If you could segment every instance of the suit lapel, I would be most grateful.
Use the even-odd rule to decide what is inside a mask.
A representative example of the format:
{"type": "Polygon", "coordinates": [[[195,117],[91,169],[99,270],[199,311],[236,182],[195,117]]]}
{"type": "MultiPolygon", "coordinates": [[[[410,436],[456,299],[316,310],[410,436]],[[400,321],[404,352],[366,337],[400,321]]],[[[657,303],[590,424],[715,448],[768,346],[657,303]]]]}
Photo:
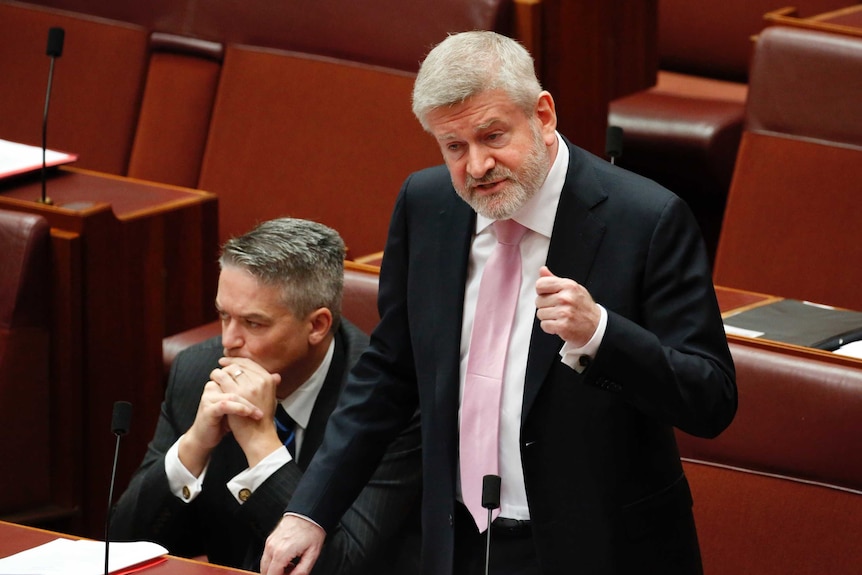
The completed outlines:
{"type": "Polygon", "coordinates": [[[335,333],[335,347],[331,363],[314,405],[303,439],[302,447],[297,462],[301,469],[305,470],[322,442],[326,424],[339,398],[346,371],[347,354],[345,337],[341,326],[335,333]]]}
{"type": "MultiPolygon", "coordinates": [[[[569,147],[570,157],[567,174],[556,215],[548,253],[547,264],[552,273],[560,277],[570,278],[589,288],[589,273],[605,230],[605,224],[591,213],[592,208],[606,197],[592,169],[586,152],[566,143],[569,147]]],[[[558,336],[545,333],[536,318],[533,328],[527,364],[522,419],[522,425],[535,399],[554,362],[559,361],[559,352],[563,342],[558,336]]]]}
{"type": "Polygon", "coordinates": [[[441,409],[440,413],[457,413],[459,400],[460,343],[465,289],[470,247],[475,227],[475,212],[452,191],[451,199],[438,214],[436,222],[437,228],[433,236],[436,240],[435,265],[428,270],[431,274],[426,277],[426,292],[429,303],[428,308],[436,315],[432,322],[434,330],[435,359],[434,364],[436,368],[435,405],[441,409]]]}

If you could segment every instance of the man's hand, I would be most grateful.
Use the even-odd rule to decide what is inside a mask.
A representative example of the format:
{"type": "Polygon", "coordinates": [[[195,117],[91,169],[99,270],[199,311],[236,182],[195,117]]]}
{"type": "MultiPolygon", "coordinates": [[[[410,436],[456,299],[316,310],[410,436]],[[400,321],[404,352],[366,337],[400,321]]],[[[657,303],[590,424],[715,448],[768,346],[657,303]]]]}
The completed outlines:
{"type": "Polygon", "coordinates": [[[193,424],[180,440],[178,448],[179,459],[193,475],[198,476],[206,465],[211,452],[230,430],[228,423],[228,417],[239,417],[260,420],[264,415],[263,410],[247,398],[237,392],[234,376],[223,369],[215,369],[210,375],[211,379],[205,385],[193,424]]]}
{"type": "Polygon", "coordinates": [[[321,551],[326,535],[323,529],[311,521],[294,515],[285,515],[267,539],[261,562],[261,575],[282,575],[285,571],[294,575],[309,575],[321,551]]]}
{"type": "Polygon", "coordinates": [[[568,343],[579,347],[585,345],[595,333],[601,319],[601,311],[587,290],[582,286],[573,280],[554,276],[546,266],[542,266],[536,284],[537,299],[536,300],[537,314],[541,327],[546,333],[558,335],[568,343]]]}
{"type": "Polygon", "coordinates": [[[211,377],[219,379],[222,392],[233,394],[252,405],[261,413],[260,417],[238,413],[229,413],[226,417],[227,425],[246,456],[249,467],[253,467],[261,460],[283,445],[277,435],[274,417],[277,402],[276,389],[281,380],[280,375],[270,373],[251,359],[226,357],[219,360],[221,368],[213,371],[211,377]]]}

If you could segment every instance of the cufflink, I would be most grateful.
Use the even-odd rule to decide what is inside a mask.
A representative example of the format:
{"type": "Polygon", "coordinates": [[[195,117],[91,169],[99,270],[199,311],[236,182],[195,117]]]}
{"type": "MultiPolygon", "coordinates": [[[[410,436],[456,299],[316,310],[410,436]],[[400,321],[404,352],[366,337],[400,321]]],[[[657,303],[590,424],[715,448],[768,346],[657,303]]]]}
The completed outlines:
{"type": "Polygon", "coordinates": [[[587,368],[591,364],[592,360],[591,356],[585,355],[581,355],[578,359],[578,364],[583,368],[587,368]]]}
{"type": "Polygon", "coordinates": [[[188,486],[183,486],[182,489],[182,495],[184,500],[188,501],[190,498],[191,494],[190,490],[188,486]]]}
{"type": "Polygon", "coordinates": [[[247,489],[248,488],[244,488],[240,490],[238,494],[240,501],[244,502],[248,500],[250,498],[251,494],[251,490],[247,489]]]}

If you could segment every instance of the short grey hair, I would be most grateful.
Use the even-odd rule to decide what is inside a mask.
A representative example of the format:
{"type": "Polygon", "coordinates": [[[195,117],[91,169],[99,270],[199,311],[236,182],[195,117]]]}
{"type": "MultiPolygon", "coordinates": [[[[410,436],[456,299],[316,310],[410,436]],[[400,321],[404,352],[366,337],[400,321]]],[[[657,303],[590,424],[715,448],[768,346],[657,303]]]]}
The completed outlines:
{"type": "Polygon", "coordinates": [[[334,329],[340,322],[343,287],[344,261],[346,253],[344,241],[336,231],[322,224],[308,220],[289,218],[280,218],[263,222],[244,235],[231,238],[224,244],[219,261],[220,267],[233,266],[244,269],[264,285],[281,287],[285,304],[296,317],[304,317],[315,310],[325,306],[332,312],[334,329]]]}
{"type": "Polygon", "coordinates": [[[412,99],[412,111],[427,132],[426,115],[434,109],[459,104],[476,95],[489,90],[502,89],[529,117],[533,112],[542,87],[536,76],[533,58],[525,48],[515,40],[491,31],[471,31],[451,35],[434,47],[422,63],[414,84],[412,99]]]}

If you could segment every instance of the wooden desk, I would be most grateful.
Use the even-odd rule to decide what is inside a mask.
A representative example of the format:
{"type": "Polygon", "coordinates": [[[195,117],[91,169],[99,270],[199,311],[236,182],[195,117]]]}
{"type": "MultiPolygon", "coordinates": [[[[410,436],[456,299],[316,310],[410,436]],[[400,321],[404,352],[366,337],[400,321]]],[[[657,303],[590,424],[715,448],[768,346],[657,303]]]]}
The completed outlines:
{"type": "Polygon", "coordinates": [[[784,8],[767,13],[764,17],[769,24],[795,27],[853,36],[862,37],[862,4],[857,4],[844,8],[808,17],[799,17],[795,8],[784,8]]]}
{"type": "MultiPolygon", "coordinates": [[[[828,351],[769,340],[762,338],[754,338],[732,334],[727,334],[728,342],[740,344],[769,351],[775,351],[801,358],[818,359],[832,364],[853,367],[862,369],[862,359],[839,355],[828,351]]],[[[715,290],[721,312],[723,317],[762,305],[781,300],[781,297],[720,286],[716,286],[715,290]]]]}
{"type": "MultiPolygon", "coordinates": [[[[76,539],[75,537],[55,532],[0,521],[0,557],[6,557],[25,550],[51,541],[58,538],[76,539]]],[[[145,569],[139,572],[148,575],[211,575],[244,574],[251,572],[243,570],[229,568],[198,561],[170,556],[168,556],[166,561],[145,569]]]]}
{"type": "MultiPolygon", "coordinates": [[[[130,433],[122,439],[116,489],[123,490],[144,453],[155,426],[163,393],[162,340],[165,336],[213,320],[215,291],[217,284],[217,200],[215,194],[155,184],[65,167],[51,173],[46,192],[55,205],[38,204],[41,193],[39,175],[0,181],[0,207],[43,215],[52,227],[54,286],[51,304],[53,313],[51,382],[52,401],[47,423],[51,426],[53,499],[41,513],[46,518],[73,511],[74,521],[50,526],[96,538],[102,531],[115,438],[110,429],[113,402],[124,399],[134,404],[130,433]]],[[[42,525],[38,512],[28,519],[42,525]]]]}

